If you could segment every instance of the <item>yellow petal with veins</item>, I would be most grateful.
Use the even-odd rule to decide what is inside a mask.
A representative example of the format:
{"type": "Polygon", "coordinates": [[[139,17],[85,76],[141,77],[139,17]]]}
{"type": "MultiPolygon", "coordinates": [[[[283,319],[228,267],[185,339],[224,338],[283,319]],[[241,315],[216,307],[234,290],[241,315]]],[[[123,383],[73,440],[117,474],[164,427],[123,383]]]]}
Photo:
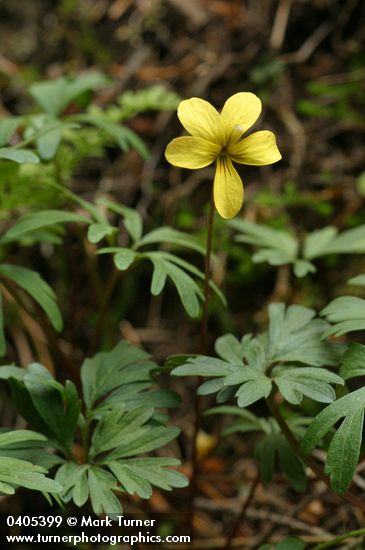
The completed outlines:
{"type": "Polygon", "coordinates": [[[240,92],[230,97],[225,103],[221,113],[221,118],[225,139],[225,144],[227,145],[237,140],[235,136],[235,128],[240,127],[241,136],[245,132],[255,123],[259,116],[262,108],[261,101],[257,96],[249,92],[240,92]]]}
{"type": "Polygon", "coordinates": [[[180,120],[185,129],[193,136],[199,137],[211,142],[224,145],[222,128],[220,116],[217,110],[208,102],[199,98],[193,98],[183,101],[179,104],[177,113],[180,120]]]}
{"type": "Polygon", "coordinates": [[[275,137],[273,133],[269,131],[259,131],[252,134],[238,143],[229,146],[228,153],[231,159],[237,163],[260,166],[261,165],[268,165],[277,162],[282,158],[277,146],[275,137]]]}
{"type": "Polygon", "coordinates": [[[173,139],[167,146],[165,153],[166,159],[172,164],[179,167],[193,169],[202,168],[212,163],[216,158],[221,149],[219,145],[198,137],[186,136],[173,139]]]}
{"type": "Polygon", "coordinates": [[[221,156],[217,158],[216,169],[213,192],[215,205],[218,212],[223,218],[232,218],[238,213],[243,203],[244,192],[241,179],[228,156],[221,156]]]}

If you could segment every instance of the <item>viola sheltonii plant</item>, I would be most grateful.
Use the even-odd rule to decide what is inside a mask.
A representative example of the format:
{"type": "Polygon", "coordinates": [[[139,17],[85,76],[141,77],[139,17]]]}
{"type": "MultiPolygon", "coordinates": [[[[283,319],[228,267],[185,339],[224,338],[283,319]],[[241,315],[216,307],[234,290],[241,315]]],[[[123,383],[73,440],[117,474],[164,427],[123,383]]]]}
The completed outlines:
{"type": "MultiPolygon", "coordinates": [[[[67,76],[31,84],[24,112],[0,117],[0,364],[2,427],[0,435],[0,490],[10,509],[29,514],[33,498],[43,515],[62,517],[87,513],[97,517],[162,514],[160,537],[188,532],[183,548],[198,548],[204,514],[227,514],[228,523],[211,548],[246,548],[240,529],[265,491],[288,491],[295,498],[321,499],[319,491],[362,516],[365,510],[361,472],[363,447],[365,351],[362,335],[365,325],[364,276],[360,258],[365,252],[365,221],[359,215],[351,228],[313,227],[304,232],[287,223],[288,216],[262,215],[255,191],[259,177],[265,179],[265,189],[270,189],[270,178],[287,160],[281,152],[290,124],[279,132],[258,129],[248,133],[258,120],[262,109],[261,99],[251,91],[234,90],[218,111],[204,98],[181,99],[177,93],[160,85],[115,94],[114,82],[99,73],[67,76]],[[119,185],[81,183],[83,171],[96,160],[106,168],[116,157],[123,159],[117,176],[122,188],[128,162],[133,164],[133,197],[119,192],[119,185]],[[163,140],[158,154],[138,132],[144,118],[170,110],[168,137],[178,128],[174,112],[189,135],[163,140]],[[146,182],[142,169],[151,160],[180,182],[167,194],[166,181],[146,182]],[[210,484],[211,473],[237,483],[235,506],[227,508],[228,496],[210,484]],[[327,280],[341,280],[341,292],[326,291],[316,300],[308,295],[321,293],[318,272],[327,280]],[[344,254],[359,267],[359,273],[330,274],[344,254]],[[197,176],[200,200],[196,202],[184,192],[197,176]],[[179,198],[172,216],[163,211],[174,192],[179,198]],[[243,180],[250,192],[244,202],[243,180]],[[240,464],[249,465],[249,477],[240,464]],[[19,494],[26,504],[19,508],[19,494]]],[[[274,540],[277,550],[326,549],[340,540],[319,529],[302,533],[293,519],[293,527],[274,540]]],[[[269,530],[254,548],[273,549],[269,530]]],[[[343,534],[341,541],[365,534],[364,528],[343,534]]],[[[264,127],[270,127],[271,117],[264,115],[264,127]]]]}

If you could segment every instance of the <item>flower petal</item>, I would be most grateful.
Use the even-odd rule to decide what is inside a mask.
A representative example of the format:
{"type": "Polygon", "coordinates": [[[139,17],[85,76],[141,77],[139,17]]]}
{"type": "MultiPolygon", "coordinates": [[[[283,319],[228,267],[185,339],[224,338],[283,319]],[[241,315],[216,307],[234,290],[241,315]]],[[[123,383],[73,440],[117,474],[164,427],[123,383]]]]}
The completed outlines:
{"type": "Polygon", "coordinates": [[[243,202],[244,192],[242,182],[229,157],[225,156],[217,157],[216,169],[213,192],[215,205],[218,212],[223,218],[233,218],[239,211],[243,202]]]}
{"type": "Polygon", "coordinates": [[[233,145],[229,146],[228,153],[232,160],[238,163],[258,166],[271,164],[277,162],[282,158],[276,144],[275,135],[269,131],[259,131],[252,134],[246,138],[233,145]]]}
{"type": "Polygon", "coordinates": [[[224,145],[221,121],[218,111],[208,102],[199,98],[194,97],[183,101],[179,104],[177,114],[183,126],[191,135],[205,139],[208,141],[219,144],[224,145]]]}
{"type": "Polygon", "coordinates": [[[225,139],[225,144],[228,145],[236,127],[239,127],[240,133],[241,135],[255,123],[259,116],[262,108],[260,99],[255,95],[249,92],[240,92],[230,97],[225,103],[221,113],[221,117],[225,139]]]}
{"type": "Polygon", "coordinates": [[[165,153],[166,159],[172,164],[179,167],[193,169],[202,168],[212,163],[216,158],[221,149],[220,146],[198,137],[186,136],[173,139],[167,146],[165,153]]]}

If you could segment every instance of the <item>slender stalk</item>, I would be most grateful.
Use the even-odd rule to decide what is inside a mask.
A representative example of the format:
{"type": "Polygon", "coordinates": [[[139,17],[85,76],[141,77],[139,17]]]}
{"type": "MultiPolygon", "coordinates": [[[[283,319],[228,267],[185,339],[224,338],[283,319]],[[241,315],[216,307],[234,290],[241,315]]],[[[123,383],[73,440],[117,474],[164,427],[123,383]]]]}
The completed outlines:
{"type": "MultiPolygon", "coordinates": [[[[267,405],[273,417],[274,417],[282,431],[282,432],[297,455],[300,456],[307,466],[314,472],[316,476],[324,482],[331,491],[332,491],[330,480],[328,476],[324,473],[322,469],[310,455],[304,455],[301,451],[299,442],[282,416],[274,401],[272,393],[266,400],[267,405]]],[[[365,501],[348,491],[345,495],[336,495],[348,502],[353,506],[365,512],[365,501]]]]}
{"type": "Polygon", "coordinates": [[[199,350],[201,354],[207,353],[208,349],[208,310],[210,294],[210,289],[209,285],[210,281],[210,268],[212,248],[213,233],[214,211],[215,207],[214,202],[213,192],[212,190],[207,226],[207,240],[205,260],[204,294],[203,313],[201,323],[200,337],[199,350]]]}
{"type": "MultiPolygon", "coordinates": [[[[208,311],[210,292],[209,293],[210,270],[212,247],[213,233],[214,211],[215,207],[214,202],[213,191],[212,189],[207,225],[207,239],[205,261],[204,294],[203,310],[200,331],[199,353],[203,354],[208,352],[208,311]]],[[[197,440],[201,425],[201,418],[202,414],[201,407],[201,399],[197,392],[201,382],[201,377],[196,378],[194,397],[194,429],[192,439],[192,472],[190,490],[190,502],[189,511],[190,530],[193,534],[194,502],[197,489],[197,480],[199,468],[197,450],[197,440]]]]}
{"type": "Polygon", "coordinates": [[[331,547],[335,546],[339,543],[346,539],[354,537],[365,536],[365,528],[361,528],[363,529],[360,529],[348,532],[340,536],[336,537],[330,541],[325,542],[315,546],[312,550],[324,550],[331,547]]]}
{"type": "Polygon", "coordinates": [[[233,526],[229,535],[228,536],[224,550],[229,550],[232,548],[232,544],[239,527],[245,518],[246,512],[254,496],[256,489],[260,482],[260,478],[259,474],[257,474],[251,485],[250,490],[246,498],[243,503],[241,510],[233,526]]]}
{"type": "Polygon", "coordinates": [[[105,289],[103,296],[102,302],[100,308],[98,319],[95,327],[93,336],[91,344],[91,352],[95,353],[100,343],[101,338],[105,321],[107,316],[109,303],[119,277],[121,272],[114,268],[110,279],[105,289]]]}

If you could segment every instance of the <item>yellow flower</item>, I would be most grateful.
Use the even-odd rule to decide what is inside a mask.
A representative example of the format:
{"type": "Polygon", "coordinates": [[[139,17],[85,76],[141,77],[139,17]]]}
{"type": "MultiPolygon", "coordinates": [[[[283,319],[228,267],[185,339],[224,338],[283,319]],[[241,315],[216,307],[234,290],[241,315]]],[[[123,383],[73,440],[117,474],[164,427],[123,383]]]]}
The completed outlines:
{"type": "Polygon", "coordinates": [[[203,168],[215,162],[216,166],[213,188],[214,203],[219,214],[224,218],[231,218],[235,216],[242,206],[244,193],[241,179],[234,167],[232,161],[242,164],[259,166],[271,164],[281,159],[281,155],[277,147],[274,134],[269,131],[257,131],[242,140],[242,134],[248,130],[257,120],[261,112],[261,100],[252,93],[241,92],[234,95],[228,99],[220,113],[208,102],[199,98],[193,98],[182,101],[179,105],[177,114],[183,126],[192,135],[173,139],[168,145],[165,152],[165,156],[170,163],[179,167],[193,169],[203,168]]]}

